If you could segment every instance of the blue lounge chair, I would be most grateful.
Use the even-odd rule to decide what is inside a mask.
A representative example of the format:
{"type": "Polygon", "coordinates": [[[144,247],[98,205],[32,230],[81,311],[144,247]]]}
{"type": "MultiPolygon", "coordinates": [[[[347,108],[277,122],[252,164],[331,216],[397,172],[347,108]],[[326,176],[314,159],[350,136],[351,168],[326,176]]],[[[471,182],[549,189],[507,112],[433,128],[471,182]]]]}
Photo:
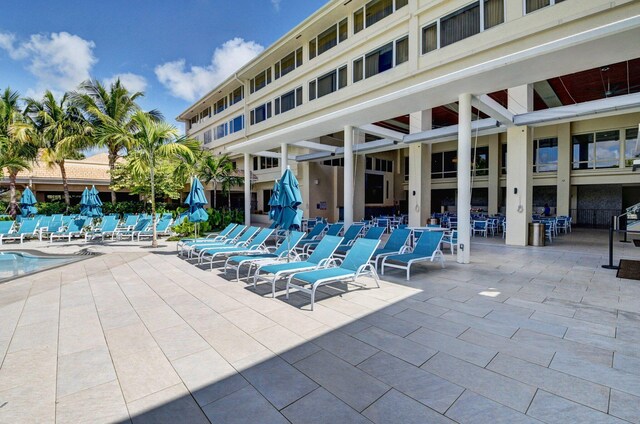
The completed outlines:
{"type": "Polygon", "coordinates": [[[3,237],[8,235],[13,231],[15,223],[14,221],[0,221],[0,237],[3,237]]]}
{"type": "MultiPolygon", "coordinates": [[[[161,218],[156,224],[156,233],[158,236],[170,234],[172,219],[170,218],[161,218]]],[[[139,241],[143,238],[149,238],[153,237],[153,229],[152,225],[145,230],[141,231],[136,234],[137,240],[139,241]]]]}
{"type": "Polygon", "coordinates": [[[289,239],[280,244],[272,253],[268,253],[249,255],[240,255],[230,256],[227,260],[224,267],[225,275],[228,269],[236,269],[236,281],[239,281],[239,276],[240,268],[245,265],[249,266],[247,273],[247,277],[249,277],[252,268],[260,263],[279,261],[289,257],[290,253],[293,252],[296,246],[305,235],[305,232],[292,231],[289,239]]]}
{"type": "MultiPolygon", "coordinates": [[[[366,233],[362,239],[375,240],[380,240],[386,229],[382,227],[371,227],[366,233]]],[[[345,257],[348,252],[354,245],[353,243],[341,244],[335,252],[335,256],[340,257],[345,257]]]]}
{"type": "MultiPolygon", "coordinates": [[[[307,235],[307,236],[303,238],[299,244],[300,247],[300,243],[304,244],[304,243],[317,240],[321,238],[322,234],[328,225],[324,223],[317,223],[311,230],[307,235]]],[[[337,235],[339,234],[334,234],[337,235]]]]}
{"type": "Polygon", "coordinates": [[[225,246],[218,249],[204,251],[202,258],[208,254],[210,257],[210,269],[212,270],[215,259],[219,257],[223,257],[223,260],[230,255],[236,255],[256,253],[263,253],[268,252],[266,246],[266,241],[272,234],[274,230],[272,229],[266,228],[261,230],[254,238],[243,247],[227,247],[225,246]]]}
{"type": "Polygon", "coordinates": [[[104,240],[105,236],[110,234],[113,236],[118,224],[118,219],[112,216],[103,216],[100,227],[90,231],[85,232],[85,241],[89,241],[99,237],[104,240]]]}
{"type": "Polygon", "coordinates": [[[24,218],[21,222],[20,226],[18,230],[12,233],[6,234],[0,234],[0,245],[7,241],[12,240],[19,240],[21,245],[23,242],[25,237],[36,237],[39,220],[35,219],[30,219],[24,218]]]}
{"type": "Polygon", "coordinates": [[[51,244],[55,239],[66,239],[70,242],[73,237],[81,237],[83,234],[85,225],[87,225],[87,219],[83,218],[76,219],[70,220],[68,224],[65,229],[50,233],[50,240],[51,244]]]}
{"type": "Polygon", "coordinates": [[[452,230],[452,231],[445,233],[442,239],[442,244],[449,244],[451,250],[451,254],[454,254],[454,249],[457,248],[458,244],[458,231],[456,230],[452,230]]]}
{"type": "MultiPolygon", "coordinates": [[[[357,237],[361,234],[364,229],[364,223],[357,223],[351,225],[345,232],[343,236],[343,240],[342,245],[352,245],[357,237]]],[[[312,251],[317,246],[318,242],[312,242],[305,245],[305,251],[308,253],[312,251]]]]}
{"type": "Polygon", "coordinates": [[[135,237],[139,232],[144,231],[151,225],[151,218],[140,218],[132,229],[126,230],[122,229],[120,230],[116,230],[112,237],[117,237],[118,240],[122,240],[124,238],[131,238],[131,241],[133,241],[135,237]]]}
{"type": "Polygon", "coordinates": [[[411,230],[404,228],[398,228],[392,232],[384,246],[375,250],[372,260],[377,270],[379,265],[379,260],[386,256],[400,254],[404,253],[408,246],[407,244],[411,235],[411,230]]]}
{"type": "Polygon", "coordinates": [[[444,256],[442,252],[439,248],[442,240],[443,232],[431,232],[425,231],[418,240],[412,252],[395,255],[385,256],[382,261],[381,268],[381,274],[384,274],[385,267],[397,268],[406,270],[406,279],[410,280],[410,271],[411,267],[414,263],[428,261],[434,262],[437,258],[444,269],[444,256]]]}
{"type": "Polygon", "coordinates": [[[336,249],[341,243],[343,238],[335,236],[325,236],[320,242],[312,254],[304,261],[300,261],[262,265],[258,267],[254,275],[254,280],[253,284],[255,289],[259,281],[266,281],[271,283],[272,287],[272,297],[275,297],[275,284],[277,280],[293,273],[315,269],[325,266],[331,259],[336,249]]]}
{"type": "Polygon", "coordinates": [[[132,230],[136,225],[139,219],[138,215],[133,214],[131,215],[126,215],[125,218],[124,222],[120,225],[118,227],[119,232],[123,231],[132,230]]]}
{"type": "Polygon", "coordinates": [[[63,226],[61,215],[58,219],[58,217],[54,215],[52,216],[47,216],[42,218],[39,224],[39,240],[41,241],[45,238],[49,237],[50,233],[60,231],[63,226]]]}
{"type": "MultiPolygon", "coordinates": [[[[303,239],[297,249],[300,252],[310,253],[310,249],[312,250],[319,242],[319,241],[323,236],[322,234],[312,240],[303,239]]],[[[343,223],[330,224],[324,236],[339,236],[342,231],[344,227],[343,223]]]]}
{"type": "Polygon", "coordinates": [[[209,238],[185,239],[179,246],[179,255],[182,256],[188,252],[190,257],[193,251],[197,246],[215,243],[235,242],[248,227],[244,225],[237,225],[224,235],[221,234],[217,236],[209,238]]]}
{"type": "MultiPolygon", "coordinates": [[[[341,282],[356,284],[356,280],[361,276],[365,275],[369,275],[373,277],[376,283],[377,287],[380,287],[375,267],[369,263],[380,242],[378,239],[366,239],[362,238],[357,240],[337,267],[333,267],[301,272],[290,275],[286,287],[286,297],[289,298],[289,290],[293,288],[310,295],[311,300],[310,302],[311,310],[313,310],[316,290],[321,286],[341,282]]],[[[385,230],[382,226],[378,228],[385,230]]],[[[339,258],[333,261],[340,261],[339,258]]]]}
{"type": "Polygon", "coordinates": [[[207,250],[211,250],[222,247],[246,247],[252,238],[257,234],[260,229],[259,227],[248,227],[239,238],[235,239],[228,239],[230,240],[211,243],[203,243],[194,245],[192,250],[189,253],[191,258],[194,254],[198,254],[198,262],[201,262],[203,256],[207,250]]]}

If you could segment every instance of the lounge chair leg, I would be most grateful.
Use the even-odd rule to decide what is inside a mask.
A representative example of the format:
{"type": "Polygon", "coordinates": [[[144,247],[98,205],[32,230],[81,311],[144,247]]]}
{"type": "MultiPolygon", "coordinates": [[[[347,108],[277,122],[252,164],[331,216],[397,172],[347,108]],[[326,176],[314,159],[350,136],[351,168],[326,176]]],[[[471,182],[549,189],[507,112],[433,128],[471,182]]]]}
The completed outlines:
{"type": "Polygon", "coordinates": [[[310,304],[310,308],[312,312],[314,309],[314,305],[315,293],[317,288],[318,287],[314,284],[312,288],[310,304]]]}

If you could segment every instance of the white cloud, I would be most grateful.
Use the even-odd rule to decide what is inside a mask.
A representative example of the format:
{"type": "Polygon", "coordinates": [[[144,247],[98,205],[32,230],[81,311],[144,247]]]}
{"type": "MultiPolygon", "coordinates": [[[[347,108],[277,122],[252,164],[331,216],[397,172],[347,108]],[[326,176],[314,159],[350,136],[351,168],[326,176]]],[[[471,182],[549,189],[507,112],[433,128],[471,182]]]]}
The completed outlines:
{"type": "Polygon", "coordinates": [[[281,0],[271,0],[272,5],[276,11],[280,12],[280,8],[281,0]]]}
{"type": "Polygon", "coordinates": [[[27,60],[27,70],[37,78],[39,87],[33,91],[42,91],[46,89],[67,91],[75,89],[80,82],[89,78],[92,67],[98,61],[92,53],[95,46],[93,42],[65,32],[47,34],[32,34],[28,41],[16,44],[16,36],[9,33],[0,33],[0,48],[8,52],[9,56],[15,60],[27,60]]]}
{"type": "Polygon", "coordinates": [[[143,76],[131,73],[123,73],[119,74],[116,74],[109,78],[106,78],[103,82],[105,86],[109,86],[114,83],[115,83],[117,79],[120,79],[121,84],[130,92],[144,92],[147,87],[147,80],[143,76]]]}
{"type": "Polygon", "coordinates": [[[181,59],[156,66],[155,73],[159,81],[170,91],[173,96],[189,101],[193,101],[212,89],[265,49],[263,46],[252,41],[246,41],[239,37],[225,42],[222,46],[215,49],[210,65],[204,66],[191,66],[188,70],[185,59],[181,59]]]}

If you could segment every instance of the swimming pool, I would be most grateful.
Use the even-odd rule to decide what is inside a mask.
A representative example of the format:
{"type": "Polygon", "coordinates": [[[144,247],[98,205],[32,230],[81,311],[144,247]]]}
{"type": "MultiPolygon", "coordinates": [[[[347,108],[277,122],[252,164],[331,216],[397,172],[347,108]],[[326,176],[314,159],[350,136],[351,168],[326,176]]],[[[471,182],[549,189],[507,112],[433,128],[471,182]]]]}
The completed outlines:
{"type": "Polygon", "coordinates": [[[39,255],[35,253],[31,253],[14,251],[4,251],[0,253],[0,281],[4,281],[18,277],[34,273],[76,261],[82,259],[81,257],[62,255],[39,255]]]}

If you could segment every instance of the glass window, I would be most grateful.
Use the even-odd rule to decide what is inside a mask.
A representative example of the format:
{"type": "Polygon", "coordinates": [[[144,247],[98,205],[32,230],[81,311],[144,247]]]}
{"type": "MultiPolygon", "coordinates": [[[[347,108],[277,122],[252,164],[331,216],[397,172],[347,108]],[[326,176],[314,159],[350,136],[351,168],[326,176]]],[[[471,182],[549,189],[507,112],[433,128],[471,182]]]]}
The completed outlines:
{"type": "Polygon", "coordinates": [[[359,9],[358,11],[354,12],[354,34],[358,33],[359,32],[364,29],[364,14],[363,9],[359,9]]]}
{"type": "Polygon", "coordinates": [[[572,169],[586,169],[593,168],[594,164],[593,156],[594,146],[594,134],[584,134],[580,135],[574,135],[572,138],[572,169]]]}
{"type": "Polygon", "coordinates": [[[256,92],[265,87],[269,83],[271,82],[271,69],[267,69],[267,70],[262,72],[257,75],[251,81],[251,93],[256,92]]]}
{"type": "Polygon", "coordinates": [[[632,168],[634,159],[640,159],[640,139],[638,136],[638,128],[633,128],[631,129],[627,129],[625,133],[625,165],[632,168]]]}
{"type": "Polygon", "coordinates": [[[310,60],[316,57],[316,40],[314,37],[309,43],[309,60],[310,60]]]}
{"type": "Polygon", "coordinates": [[[438,48],[437,41],[437,22],[427,26],[422,29],[422,53],[424,54],[437,49],[438,48]]]}
{"type": "Polygon", "coordinates": [[[487,176],[489,172],[489,150],[488,146],[475,148],[475,152],[472,151],[472,157],[474,157],[475,165],[475,176],[487,176]]]}
{"type": "Polygon", "coordinates": [[[259,164],[259,160],[258,157],[254,157],[253,160],[253,170],[256,171],[259,169],[258,162],[259,164]]]}
{"type": "Polygon", "coordinates": [[[217,140],[226,136],[227,134],[227,127],[226,123],[224,124],[218,125],[214,130],[214,139],[217,140]]]}
{"type": "Polygon", "coordinates": [[[337,32],[336,27],[337,26],[333,25],[318,36],[318,50],[317,52],[318,56],[332,48],[337,45],[337,32]]]}
{"type": "Polygon", "coordinates": [[[296,50],[296,67],[302,66],[303,62],[303,51],[301,47],[296,50]]]}
{"type": "Polygon", "coordinates": [[[547,138],[545,139],[534,140],[533,144],[534,148],[533,161],[533,172],[555,172],[558,168],[558,138],[547,138]]]}
{"type": "Polygon", "coordinates": [[[274,77],[276,80],[279,79],[280,75],[280,62],[276,62],[274,66],[274,77]]]}
{"type": "Polygon", "coordinates": [[[407,181],[409,180],[409,165],[410,161],[409,160],[409,156],[405,156],[404,159],[404,180],[407,181]]]}
{"type": "Polygon", "coordinates": [[[620,131],[616,130],[612,131],[596,132],[596,137],[595,168],[612,168],[619,167],[620,161],[620,131]]]}
{"type": "MultiPolygon", "coordinates": [[[[280,73],[281,76],[285,76],[296,68],[295,57],[295,53],[293,52],[283,58],[280,63],[281,69],[280,73]]],[[[277,71],[276,73],[276,77],[278,75],[277,71]]]]}
{"type": "Polygon", "coordinates": [[[243,87],[239,87],[233,91],[232,96],[232,101],[231,103],[232,105],[237,103],[243,99],[243,87]]]}
{"type": "Polygon", "coordinates": [[[408,4],[408,0],[396,0],[396,10],[397,10],[407,5],[408,4]]]}
{"type": "Polygon", "coordinates": [[[502,176],[507,174],[507,144],[502,142],[501,147],[501,172],[502,176]]]}
{"type": "Polygon", "coordinates": [[[457,173],[457,151],[450,151],[448,152],[444,152],[443,157],[443,170],[444,178],[452,178],[456,177],[457,173]]]}
{"type": "Polygon", "coordinates": [[[368,78],[390,69],[393,67],[393,43],[390,43],[370,53],[365,56],[365,77],[368,78]]]}
{"type": "Polygon", "coordinates": [[[211,142],[212,140],[212,135],[211,130],[208,130],[204,132],[204,143],[206,144],[211,142]]]}
{"type": "Polygon", "coordinates": [[[347,86],[347,66],[345,65],[338,69],[338,89],[341,89],[347,86]]]}
{"type": "Polygon", "coordinates": [[[303,103],[302,96],[302,87],[300,87],[296,89],[296,107],[301,105],[303,103]]]}
{"type": "Polygon", "coordinates": [[[364,59],[360,58],[353,61],[353,81],[354,83],[359,81],[363,79],[363,60],[364,59]]]}
{"type": "Polygon", "coordinates": [[[366,26],[368,27],[372,25],[393,13],[393,0],[373,0],[366,4],[365,9],[365,16],[366,26]]]}
{"type": "Polygon", "coordinates": [[[443,178],[443,153],[433,153],[431,163],[431,174],[433,179],[438,179],[443,178]]]}
{"type": "Polygon", "coordinates": [[[347,18],[346,18],[339,23],[338,32],[338,36],[339,42],[341,42],[345,41],[348,37],[348,22],[347,18]]]}
{"type": "Polygon", "coordinates": [[[551,4],[551,0],[527,0],[525,1],[526,7],[526,13],[529,13],[539,9],[550,5],[551,4]]]}
{"type": "Polygon", "coordinates": [[[476,34],[480,33],[480,10],[479,3],[476,2],[468,6],[442,18],[440,22],[440,46],[444,47],[451,44],[476,34]]]}
{"type": "Polygon", "coordinates": [[[240,115],[232,119],[229,123],[229,134],[234,133],[240,131],[245,128],[244,127],[244,115],[240,115]]]}
{"type": "Polygon", "coordinates": [[[409,51],[409,47],[408,36],[406,36],[396,41],[396,65],[403,63],[408,61],[409,51]]]}
{"type": "Polygon", "coordinates": [[[315,99],[316,97],[316,80],[314,80],[309,82],[309,99],[310,101],[315,99]]]}
{"type": "Polygon", "coordinates": [[[333,71],[327,74],[326,74],[318,79],[317,92],[317,96],[318,98],[336,91],[337,87],[337,83],[336,78],[337,78],[336,71],[333,71]]]}
{"type": "Polygon", "coordinates": [[[258,107],[251,111],[251,125],[256,124],[261,122],[271,117],[271,103],[269,102],[258,107]]]}
{"type": "Polygon", "coordinates": [[[485,30],[493,27],[504,22],[504,0],[483,0],[484,12],[484,28],[485,30]]]}

